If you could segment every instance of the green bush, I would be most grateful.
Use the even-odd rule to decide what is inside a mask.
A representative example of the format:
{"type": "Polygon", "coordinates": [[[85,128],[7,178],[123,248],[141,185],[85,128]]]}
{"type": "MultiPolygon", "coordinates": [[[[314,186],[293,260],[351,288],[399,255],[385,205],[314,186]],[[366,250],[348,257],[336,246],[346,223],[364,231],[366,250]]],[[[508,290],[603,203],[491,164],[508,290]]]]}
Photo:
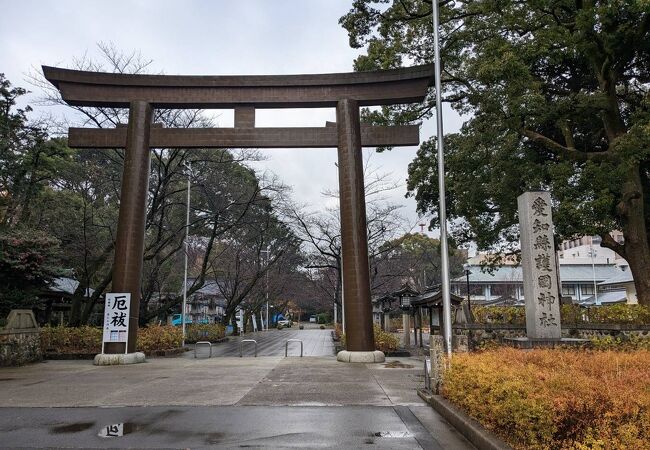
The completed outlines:
{"type": "Polygon", "coordinates": [[[329,313],[321,313],[317,315],[317,323],[320,324],[326,324],[331,322],[331,317],[329,313]]]}
{"type": "Polygon", "coordinates": [[[215,342],[225,337],[225,327],[220,324],[189,324],[186,328],[186,343],[194,343],[198,341],[204,341],[215,342]]]}
{"type": "Polygon", "coordinates": [[[525,324],[525,307],[505,306],[472,306],[472,312],[477,323],[486,324],[500,324],[521,325],[525,324]]]}
{"type": "MultiPolygon", "coordinates": [[[[650,324],[650,308],[642,305],[617,304],[608,306],[584,307],[576,305],[561,305],[561,319],[564,324],[588,324],[592,323],[607,324],[622,324],[645,325],[650,324]]],[[[481,306],[473,306],[472,310],[476,323],[489,324],[502,324],[525,325],[525,307],[481,306]]]]}
{"type": "Polygon", "coordinates": [[[610,351],[626,351],[645,350],[650,351],[650,337],[642,337],[634,335],[627,337],[626,336],[614,337],[610,336],[594,337],[590,339],[593,350],[610,351]]]}

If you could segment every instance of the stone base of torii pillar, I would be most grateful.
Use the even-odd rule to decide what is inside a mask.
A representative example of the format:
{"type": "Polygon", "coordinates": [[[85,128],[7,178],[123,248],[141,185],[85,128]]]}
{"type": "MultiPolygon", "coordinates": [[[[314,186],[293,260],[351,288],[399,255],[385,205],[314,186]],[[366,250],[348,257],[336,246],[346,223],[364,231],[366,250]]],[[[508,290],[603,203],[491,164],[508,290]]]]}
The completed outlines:
{"type": "Polygon", "coordinates": [[[114,354],[110,354],[100,353],[95,356],[93,364],[98,366],[115,365],[126,365],[133,364],[142,363],[146,362],[145,354],[141,352],[133,352],[135,353],[114,354]]]}
{"type": "Polygon", "coordinates": [[[352,351],[342,350],[337,355],[337,361],[341,362],[356,363],[381,363],[385,362],[385,356],[383,352],[379,351],[352,351]]]}

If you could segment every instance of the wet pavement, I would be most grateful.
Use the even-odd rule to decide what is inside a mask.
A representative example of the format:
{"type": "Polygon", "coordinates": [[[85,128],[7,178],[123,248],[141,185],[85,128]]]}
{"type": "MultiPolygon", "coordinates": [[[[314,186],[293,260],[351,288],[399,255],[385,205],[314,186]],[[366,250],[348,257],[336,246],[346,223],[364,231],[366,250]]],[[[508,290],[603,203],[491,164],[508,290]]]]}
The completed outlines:
{"type": "Polygon", "coordinates": [[[336,362],[329,330],[291,328],[247,335],[243,338],[257,337],[260,357],[252,357],[252,348],[240,359],[238,341],[214,345],[212,359],[206,352],[195,359],[192,352],[175,358],[150,358],[142,365],[97,367],[89,361],[50,361],[20,367],[0,368],[0,447],[167,448],[226,448],[249,447],[280,448],[357,448],[371,446],[384,449],[464,449],[473,448],[458,432],[417,396],[416,388],[424,385],[422,360],[415,358],[388,358],[385,364],[349,364],[336,362]],[[299,357],[299,344],[290,349],[290,357],[284,358],[284,344],[291,337],[304,341],[304,357],[299,357]]]}
{"type": "Polygon", "coordinates": [[[282,448],[360,448],[370,446],[381,449],[468,449],[461,440],[437,439],[432,435],[432,430],[425,427],[413,410],[405,406],[385,407],[252,407],[193,407],[65,408],[24,408],[0,409],[0,446],[30,448],[57,447],[110,448],[228,448],[249,447],[282,448]]]}
{"type": "MultiPolygon", "coordinates": [[[[299,330],[295,324],[293,327],[280,330],[273,329],[268,331],[261,331],[253,333],[247,333],[243,336],[232,337],[226,342],[212,344],[212,357],[229,356],[240,356],[240,340],[256,340],[258,356],[284,356],[287,339],[297,339],[303,342],[303,356],[334,356],[334,345],[331,337],[332,329],[321,330],[317,327],[307,327],[303,330],[299,330]]],[[[254,352],[254,343],[244,341],[242,350],[243,356],[252,356],[254,352]]],[[[295,356],[300,354],[300,342],[289,342],[288,355],[295,356]]],[[[198,345],[197,350],[197,357],[204,358],[209,356],[209,349],[207,345],[198,345]]],[[[185,353],[185,357],[194,357],[194,352],[185,353]]],[[[188,345],[193,349],[195,345],[188,345]]]]}

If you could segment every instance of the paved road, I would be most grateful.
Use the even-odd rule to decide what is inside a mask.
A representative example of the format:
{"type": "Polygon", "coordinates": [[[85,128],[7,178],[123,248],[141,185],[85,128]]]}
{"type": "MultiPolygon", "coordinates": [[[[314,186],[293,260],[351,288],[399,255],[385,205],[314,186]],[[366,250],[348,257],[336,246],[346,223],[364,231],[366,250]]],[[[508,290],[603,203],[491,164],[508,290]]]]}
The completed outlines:
{"type": "MultiPolygon", "coordinates": [[[[227,356],[239,356],[240,348],[240,340],[245,339],[252,339],[257,340],[258,356],[284,356],[287,339],[299,339],[303,341],[304,351],[304,356],[334,356],[334,347],[331,336],[331,330],[327,329],[323,330],[316,328],[300,330],[295,324],[293,327],[280,330],[275,329],[246,334],[242,337],[230,337],[228,342],[217,343],[212,346],[212,357],[227,356]]],[[[300,355],[300,344],[296,342],[289,342],[289,355],[300,355]]],[[[254,356],[254,344],[246,341],[243,348],[244,356],[254,356]]],[[[198,346],[197,351],[197,357],[202,358],[209,357],[209,350],[207,346],[198,346]]],[[[185,357],[194,358],[194,352],[186,352],[185,357]]]]}
{"type": "Polygon", "coordinates": [[[449,434],[448,425],[427,418],[428,407],[412,408],[403,406],[387,407],[266,407],[262,406],[240,407],[157,407],[93,408],[0,408],[0,447],[7,448],[82,447],[87,448],[223,448],[248,447],[281,448],[363,448],[369,445],[379,449],[470,449],[460,439],[450,440],[444,438],[449,434]],[[123,435],[102,437],[107,434],[123,435]],[[113,425],[112,433],[108,427],[113,425]]]}
{"type": "Polygon", "coordinates": [[[85,448],[201,448],[263,447],[268,448],[364,448],[370,445],[382,449],[470,449],[474,447],[417,396],[416,388],[423,385],[422,361],[415,358],[389,358],[385,364],[341,364],[334,358],[329,330],[291,328],[255,334],[260,342],[260,353],[275,356],[238,357],[238,341],[215,345],[216,354],[237,354],[233,356],[194,359],[192,353],[176,358],[150,358],[147,363],[128,366],[97,367],[89,361],[51,361],[19,367],[0,368],[0,448],[80,447],[85,448]],[[285,339],[297,336],[305,342],[305,357],[284,357],[285,339]],[[121,437],[99,437],[109,424],[122,432],[121,437]]]}

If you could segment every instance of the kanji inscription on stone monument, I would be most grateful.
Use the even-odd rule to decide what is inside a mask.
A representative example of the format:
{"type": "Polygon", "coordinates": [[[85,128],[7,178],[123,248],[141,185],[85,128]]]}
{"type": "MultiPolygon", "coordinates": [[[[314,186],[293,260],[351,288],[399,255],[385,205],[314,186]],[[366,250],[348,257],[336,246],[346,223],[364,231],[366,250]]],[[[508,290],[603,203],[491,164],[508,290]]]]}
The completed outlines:
{"type": "Polygon", "coordinates": [[[561,339],[560,310],[557,270],[553,240],[553,231],[550,194],[546,192],[527,192],[518,197],[518,205],[524,288],[524,293],[526,308],[526,321],[527,335],[529,339],[561,339]]]}

